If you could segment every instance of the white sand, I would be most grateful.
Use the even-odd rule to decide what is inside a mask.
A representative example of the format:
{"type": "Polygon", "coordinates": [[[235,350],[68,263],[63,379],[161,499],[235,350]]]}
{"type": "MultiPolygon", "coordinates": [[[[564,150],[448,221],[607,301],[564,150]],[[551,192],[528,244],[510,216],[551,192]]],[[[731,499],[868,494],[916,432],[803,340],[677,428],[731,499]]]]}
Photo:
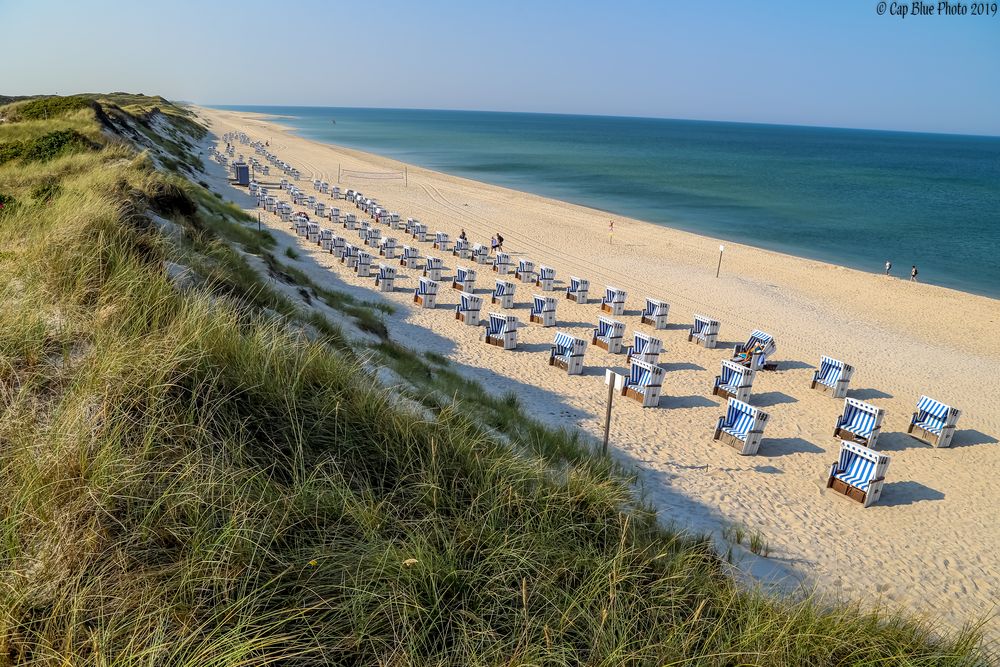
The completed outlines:
{"type": "MultiPolygon", "coordinates": [[[[408,166],[408,188],[399,181],[342,178],[341,188],[356,188],[391,209],[456,237],[463,226],[472,241],[485,243],[499,230],[515,260],[522,256],[556,268],[558,287],[575,275],[590,279],[592,303],[577,306],[557,291],[559,328],[589,339],[605,283],[629,290],[626,341],[640,325],[638,313],[647,295],[669,301],[671,328],[657,333],[666,345],[660,362],[667,370],[660,407],[644,409],[631,400],[618,398],[611,427],[612,446],[622,461],[641,469],[645,490],[665,523],[714,533],[731,522],[762,530],[770,545],[769,561],[825,593],[873,604],[895,604],[954,626],[995,613],[1000,597],[1000,482],[1000,417],[994,379],[1000,367],[1000,301],[770,252],[727,242],[721,277],[715,278],[719,241],[617,216],[613,244],[608,245],[608,213],[408,166]],[[892,457],[881,503],[867,509],[825,488],[826,477],[840,445],[831,435],[843,402],[810,390],[809,381],[822,353],[856,366],[851,395],[887,409],[878,448],[892,457]],[[772,334],[778,343],[779,371],[758,373],[751,401],[771,414],[758,457],[742,457],[711,439],[724,403],[710,393],[721,360],[756,327],[772,334]],[[904,433],[922,392],[964,410],[952,449],[933,449],[904,433]],[[719,349],[707,350],[686,341],[686,330],[695,311],[722,321],[719,349]]],[[[401,269],[396,292],[385,297],[399,308],[388,322],[395,340],[448,355],[461,370],[498,392],[517,390],[531,413],[549,424],[576,427],[599,437],[603,432],[606,393],[604,367],[625,368],[625,358],[588,345],[585,375],[573,378],[545,364],[555,330],[531,324],[519,332],[520,350],[508,353],[479,341],[480,329],[464,326],[452,316],[459,293],[443,286],[437,311],[420,310],[411,301],[418,272],[401,269]]],[[[257,139],[271,138],[270,150],[303,171],[299,186],[313,195],[312,178],[337,181],[338,168],[368,171],[402,170],[401,162],[298,138],[262,115],[198,109],[216,135],[238,129],[257,139]]],[[[319,248],[301,241],[298,265],[335,288],[363,289],[368,299],[377,299],[373,279],[359,279],[319,248]]],[[[515,314],[526,324],[532,285],[518,285],[515,314]]],[[[283,242],[295,239],[286,224],[265,213],[264,221],[283,242]]],[[[456,265],[473,265],[433,251],[428,241],[421,252],[444,257],[449,277],[456,265]]],[[[479,266],[479,293],[492,289],[495,273],[479,266]]],[[[991,639],[1000,636],[996,620],[986,628],[991,639]]],[[[406,243],[403,232],[381,231],[406,243]]],[[[340,201],[342,211],[358,211],[340,201]]]]}

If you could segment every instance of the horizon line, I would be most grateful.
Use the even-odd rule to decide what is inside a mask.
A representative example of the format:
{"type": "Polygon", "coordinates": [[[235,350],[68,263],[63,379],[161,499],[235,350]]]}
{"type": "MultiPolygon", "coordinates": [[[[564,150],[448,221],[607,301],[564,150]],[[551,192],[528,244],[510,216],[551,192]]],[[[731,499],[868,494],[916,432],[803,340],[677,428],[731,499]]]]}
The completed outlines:
{"type": "Polygon", "coordinates": [[[824,125],[819,124],[732,120],[615,114],[577,113],[537,111],[526,111],[417,107],[346,106],[307,104],[259,104],[247,103],[237,104],[209,103],[186,100],[174,100],[179,103],[210,107],[241,106],[267,107],[304,108],[315,109],[336,108],[360,110],[411,111],[435,111],[473,113],[516,114],[552,116],[568,116],[573,117],[692,122],[817,129],[869,132],[877,132],[996,139],[1000,139],[1000,134],[982,134],[959,132],[916,130],[824,125]]]}

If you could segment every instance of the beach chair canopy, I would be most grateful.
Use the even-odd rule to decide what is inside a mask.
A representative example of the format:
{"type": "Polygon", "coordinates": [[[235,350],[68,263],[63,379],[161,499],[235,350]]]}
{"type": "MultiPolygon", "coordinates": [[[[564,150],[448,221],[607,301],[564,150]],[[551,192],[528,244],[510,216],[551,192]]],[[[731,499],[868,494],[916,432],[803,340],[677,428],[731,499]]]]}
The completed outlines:
{"type": "Polygon", "coordinates": [[[840,421],[839,426],[846,429],[859,436],[867,438],[872,434],[876,425],[878,409],[871,405],[863,402],[850,399],[845,399],[845,409],[840,421]]]}
{"type": "Polygon", "coordinates": [[[646,304],[642,314],[647,317],[656,317],[665,314],[667,307],[666,302],[646,297],[646,304]]]}
{"type": "Polygon", "coordinates": [[[518,270],[521,272],[532,272],[534,268],[534,264],[532,260],[521,259],[518,263],[518,270]]]}
{"type": "Polygon", "coordinates": [[[953,409],[949,406],[939,402],[926,396],[921,396],[918,402],[917,409],[917,416],[913,424],[936,435],[941,435],[944,428],[948,425],[949,415],[953,409]]]}
{"type": "Polygon", "coordinates": [[[751,430],[755,422],[757,414],[757,410],[748,404],[731,397],[728,402],[728,406],[726,415],[721,425],[721,430],[733,436],[742,441],[746,441],[751,430]]]}
{"type": "Polygon", "coordinates": [[[441,258],[435,257],[426,257],[426,269],[439,269],[443,267],[443,262],[441,258]]]}
{"type": "Polygon", "coordinates": [[[505,281],[497,280],[494,292],[494,297],[500,297],[514,293],[515,287],[512,283],[505,281]]]}
{"type": "Polygon", "coordinates": [[[610,286],[606,287],[604,301],[606,303],[624,303],[628,294],[624,291],[610,286]]]}
{"type": "Polygon", "coordinates": [[[489,313],[489,320],[487,324],[487,335],[492,336],[499,336],[507,333],[515,329],[516,319],[514,316],[495,313],[489,313]]]}
{"type": "Polygon", "coordinates": [[[554,355],[562,357],[569,357],[573,355],[576,348],[579,344],[585,342],[565,332],[557,332],[555,336],[553,345],[554,349],[554,355]]]}
{"type": "Polygon", "coordinates": [[[544,296],[534,295],[531,310],[531,315],[538,315],[549,311],[554,310],[554,299],[544,296]]]}
{"type": "Polygon", "coordinates": [[[538,280],[553,280],[555,276],[555,269],[550,267],[544,266],[540,266],[538,272],[538,280]]]}
{"type": "Polygon", "coordinates": [[[437,293],[437,282],[424,278],[419,278],[418,294],[425,295],[433,295],[437,293]]]}
{"type": "Polygon", "coordinates": [[[476,311],[481,309],[482,298],[468,293],[463,292],[460,296],[460,301],[459,310],[464,311],[476,311]]]}
{"type": "Polygon", "coordinates": [[[589,287],[589,282],[588,280],[575,277],[571,277],[569,292],[577,292],[583,290],[587,290],[589,287]]]}
{"type": "Polygon", "coordinates": [[[694,316],[694,325],[692,330],[694,334],[712,333],[713,328],[718,326],[718,322],[708,317],[696,314],[694,316]]]}

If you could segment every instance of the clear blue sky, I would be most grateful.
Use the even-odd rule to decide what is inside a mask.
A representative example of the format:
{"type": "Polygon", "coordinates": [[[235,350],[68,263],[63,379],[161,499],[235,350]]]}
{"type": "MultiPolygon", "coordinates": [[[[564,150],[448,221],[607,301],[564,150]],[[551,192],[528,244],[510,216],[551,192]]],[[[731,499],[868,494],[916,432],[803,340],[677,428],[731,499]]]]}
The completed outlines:
{"type": "Polygon", "coordinates": [[[205,103],[443,108],[650,116],[1000,135],[1000,16],[878,16],[876,0],[743,2],[587,1],[368,0],[364,1],[161,0],[157,1],[0,0],[0,95],[125,90],[205,103]]]}

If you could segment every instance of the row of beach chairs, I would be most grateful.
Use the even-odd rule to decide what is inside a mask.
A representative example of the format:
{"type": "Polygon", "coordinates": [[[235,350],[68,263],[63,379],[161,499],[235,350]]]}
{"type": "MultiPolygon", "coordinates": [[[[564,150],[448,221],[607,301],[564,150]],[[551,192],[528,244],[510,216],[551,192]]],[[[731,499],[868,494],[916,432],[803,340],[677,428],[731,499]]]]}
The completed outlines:
{"type": "MultiPolygon", "coordinates": [[[[890,457],[875,450],[884,417],[884,409],[846,396],[855,369],[851,365],[823,355],[809,387],[845,401],[832,435],[841,440],[840,456],[831,466],[826,486],[869,507],[880,498],[890,457]]],[[[758,453],[769,415],[748,403],[756,372],[778,368],[772,357],[777,348],[773,336],[755,329],[746,342],[735,345],[732,358],[722,360],[720,374],[715,378],[712,393],[727,400],[726,413],[718,419],[713,440],[729,445],[744,456],[758,453]]],[[[645,407],[657,406],[662,389],[664,370],[657,363],[664,344],[660,339],[636,330],[631,346],[623,345],[625,324],[611,318],[624,314],[627,292],[608,285],[600,302],[601,311],[613,317],[600,315],[589,342],[613,354],[627,354],[628,372],[621,382],[621,394],[638,401],[645,407]]],[[[476,269],[457,267],[451,286],[460,291],[460,302],[455,308],[455,319],[471,326],[485,325],[483,341],[506,350],[516,349],[519,320],[513,315],[490,311],[485,322],[481,320],[483,297],[475,294],[476,269]]],[[[491,258],[488,247],[461,239],[453,241],[440,230],[433,235],[433,248],[479,264],[492,264],[493,272],[503,277],[512,273],[521,283],[532,283],[543,292],[554,291],[555,269],[521,258],[515,266],[509,254],[500,252],[491,258]]],[[[949,447],[961,411],[923,395],[908,425],[908,434],[936,447],[949,447]]],[[[336,253],[343,247],[342,260],[362,276],[370,276],[372,255],[309,222],[303,235],[336,253]]],[[[548,363],[571,374],[582,374],[587,340],[558,330],[550,347],[548,363]]],[[[397,213],[387,213],[374,202],[351,190],[345,195],[376,220],[406,231],[417,241],[431,240],[424,225],[409,217],[404,224],[397,213]]],[[[439,257],[425,257],[422,274],[414,291],[414,303],[434,309],[444,263],[439,257]]],[[[720,321],[696,313],[687,339],[708,348],[717,347],[720,321]]],[[[533,294],[529,320],[547,328],[556,326],[554,296],[533,294]]],[[[395,259],[397,241],[362,222],[361,235],[365,245],[375,247],[387,259],[395,259]]],[[[647,297],[640,321],[657,329],[666,329],[670,304],[647,297]]],[[[497,279],[490,301],[504,309],[514,307],[515,282],[497,279]]],[[[590,281],[572,275],[564,297],[579,303],[589,303],[590,281]]],[[[393,292],[396,268],[380,263],[374,277],[378,289],[393,292]]],[[[420,269],[420,252],[415,246],[402,246],[400,265],[420,269]]],[[[357,221],[352,213],[344,221],[347,229],[354,229],[357,221]]],[[[314,186],[322,192],[326,184],[314,181],[314,186]]]]}

